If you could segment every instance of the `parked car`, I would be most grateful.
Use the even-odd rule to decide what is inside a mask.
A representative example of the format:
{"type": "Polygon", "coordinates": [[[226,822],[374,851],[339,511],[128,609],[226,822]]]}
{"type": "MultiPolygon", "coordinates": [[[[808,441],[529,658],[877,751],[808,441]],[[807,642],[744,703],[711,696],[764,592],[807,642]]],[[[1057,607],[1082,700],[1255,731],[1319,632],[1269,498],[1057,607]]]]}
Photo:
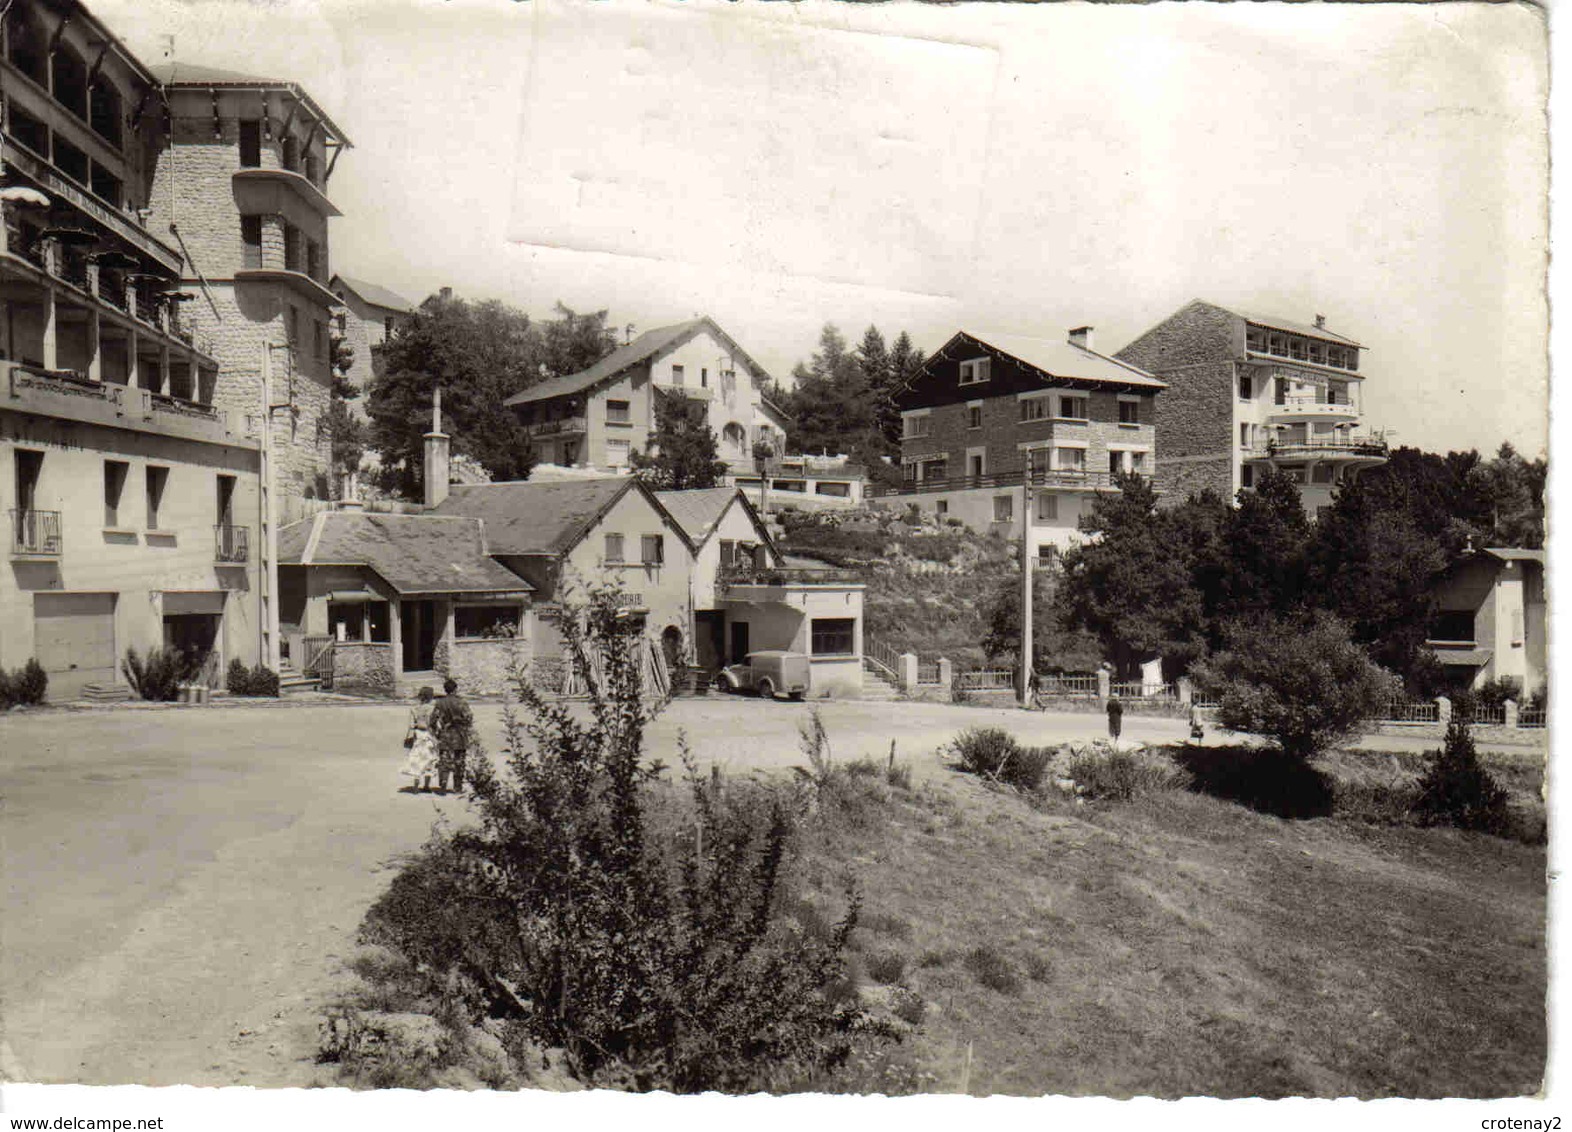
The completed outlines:
{"type": "Polygon", "coordinates": [[[810,674],[810,658],[806,654],[780,650],[765,650],[747,654],[742,663],[730,665],[720,671],[716,678],[717,686],[734,693],[753,691],[763,698],[773,698],[778,694],[785,694],[796,700],[802,700],[808,691],[810,674]]]}

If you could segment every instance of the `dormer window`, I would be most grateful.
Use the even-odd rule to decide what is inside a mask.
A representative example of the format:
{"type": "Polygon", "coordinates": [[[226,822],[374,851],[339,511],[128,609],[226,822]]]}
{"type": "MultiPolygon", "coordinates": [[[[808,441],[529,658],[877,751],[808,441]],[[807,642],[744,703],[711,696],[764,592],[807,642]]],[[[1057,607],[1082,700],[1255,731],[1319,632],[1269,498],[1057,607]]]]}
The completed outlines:
{"type": "Polygon", "coordinates": [[[961,362],[959,369],[959,384],[964,385],[977,384],[987,382],[990,377],[990,370],[991,358],[985,357],[961,362]]]}

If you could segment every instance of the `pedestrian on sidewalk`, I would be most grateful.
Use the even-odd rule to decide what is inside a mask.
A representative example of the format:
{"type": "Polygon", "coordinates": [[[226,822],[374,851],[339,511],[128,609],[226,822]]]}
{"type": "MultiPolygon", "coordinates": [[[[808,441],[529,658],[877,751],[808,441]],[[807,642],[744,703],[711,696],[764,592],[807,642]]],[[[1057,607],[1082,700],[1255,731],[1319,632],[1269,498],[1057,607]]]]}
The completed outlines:
{"type": "Polygon", "coordinates": [[[470,707],[460,695],[458,682],[450,677],[444,683],[445,694],[435,705],[432,712],[431,725],[438,749],[437,773],[439,793],[446,793],[451,782],[454,793],[462,793],[467,753],[473,740],[473,717],[470,707]]]}
{"type": "Polygon", "coordinates": [[[1122,725],[1123,706],[1116,694],[1111,694],[1106,705],[1109,735],[1113,744],[1117,746],[1121,735],[1122,725]]]}
{"type": "Polygon", "coordinates": [[[412,710],[408,729],[404,742],[407,754],[401,773],[412,780],[412,786],[415,791],[430,791],[431,780],[436,768],[438,751],[431,730],[434,692],[430,686],[424,686],[419,690],[417,702],[412,710]]]}

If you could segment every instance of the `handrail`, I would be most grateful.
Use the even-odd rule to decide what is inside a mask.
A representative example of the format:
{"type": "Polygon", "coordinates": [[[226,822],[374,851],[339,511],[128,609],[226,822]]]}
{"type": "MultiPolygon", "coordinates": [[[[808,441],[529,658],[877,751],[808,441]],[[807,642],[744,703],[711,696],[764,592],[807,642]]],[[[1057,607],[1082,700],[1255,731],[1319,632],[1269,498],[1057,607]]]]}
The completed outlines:
{"type": "Polygon", "coordinates": [[[1099,470],[1079,471],[1067,469],[1052,469],[1027,472],[990,473],[926,479],[904,482],[898,487],[869,487],[868,494],[872,497],[879,497],[982,488],[1020,487],[1024,484],[1035,487],[1095,488],[1117,488],[1123,476],[1133,475],[1150,484],[1152,477],[1145,473],[1114,473],[1099,470]]]}

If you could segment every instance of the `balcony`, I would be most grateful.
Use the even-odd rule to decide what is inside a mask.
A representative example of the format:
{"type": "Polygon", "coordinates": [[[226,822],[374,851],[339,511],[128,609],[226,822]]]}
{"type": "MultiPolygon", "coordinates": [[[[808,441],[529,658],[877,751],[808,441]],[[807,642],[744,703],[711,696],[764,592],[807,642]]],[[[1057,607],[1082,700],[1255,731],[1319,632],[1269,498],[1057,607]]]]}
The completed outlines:
{"type": "Polygon", "coordinates": [[[325,284],[302,271],[279,267],[249,267],[236,270],[234,276],[236,282],[265,282],[282,284],[291,288],[307,300],[329,308],[340,304],[340,300],[325,284]]]}
{"type": "Polygon", "coordinates": [[[1361,415],[1360,409],[1345,398],[1340,400],[1325,400],[1307,396],[1290,396],[1272,406],[1269,419],[1279,422],[1326,422],[1349,423],[1357,421],[1361,415]]]}
{"type": "MultiPolygon", "coordinates": [[[[964,490],[1018,488],[1023,485],[1023,473],[1013,472],[924,479],[920,481],[908,481],[897,488],[885,487],[869,487],[868,495],[874,498],[964,490]]],[[[1118,491],[1124,476],[1105,471],[1083,471],[1070,469],[1033,470],[1027,474],[1030,485],[1035,487],[1097,491],[1118,491]]],[[[1149,483],[1152,477],[1143,473],[1130,473],[1149,483]]]]}
{"type": "Polygon", "coordinates": [[[254,449],[259,443],[255,436],[243,431],[244,420],[208,405],[111,382],[97,382],[76,371],[47,370],[18,363],[0,362],[6,380],[0,382],[0,408],[12,408],[39,416],[124,429],[144,433],[254,449]]]}
{"type": "Polygon", "coordinates": [[[215,527],[215,561],[220,564],[240,565],[249,562],[249,528],[218,523],[215,527]]]}
{"type": "Polygon", "coordinates": [[[58,558],[62,555],[61,513],[52,511],[20,510],[10,511],[13,534],[11,552],[13,558],[58,558]]]}
{"type": "Polygon", "coordinates": [[[523,426],[525,433],[531,437],[582,434],[587,433],[587,417],[575,416],[552,421],[534,422],[523,426]]]}
{"type": "Polygon", "coordinates": [[[314,212],[325,217],[340,217],[342,213],[313,181],[300,173],[281,168],[250,167],[239,169],[232,175],[236,202],[242,213],[255,215],[284,213],[280,198],[285,193],[290,194],[314,212]]]}
{"type": "Polygon", "coordinates": [[[723,595],[723,600],[750,603],[787,603],[794,594],[821,587],[841,590],[865,588],[863,580],[858,571],[833,568],[781,567],[759,567],[744,565],[721,568],[717,576],[717,590],[723,595]]]}
{"type": "Polygon", "coordinates": [[[1269,441],[1266,445],[1247,450],[1245,459],[1267,461],[1296,460],[1321,460],[1351,463],[1379,463],[1387,460],[1389,449],[1385,439],[1370,437],[1350,437],[1345,439],[1269,441]]]}

